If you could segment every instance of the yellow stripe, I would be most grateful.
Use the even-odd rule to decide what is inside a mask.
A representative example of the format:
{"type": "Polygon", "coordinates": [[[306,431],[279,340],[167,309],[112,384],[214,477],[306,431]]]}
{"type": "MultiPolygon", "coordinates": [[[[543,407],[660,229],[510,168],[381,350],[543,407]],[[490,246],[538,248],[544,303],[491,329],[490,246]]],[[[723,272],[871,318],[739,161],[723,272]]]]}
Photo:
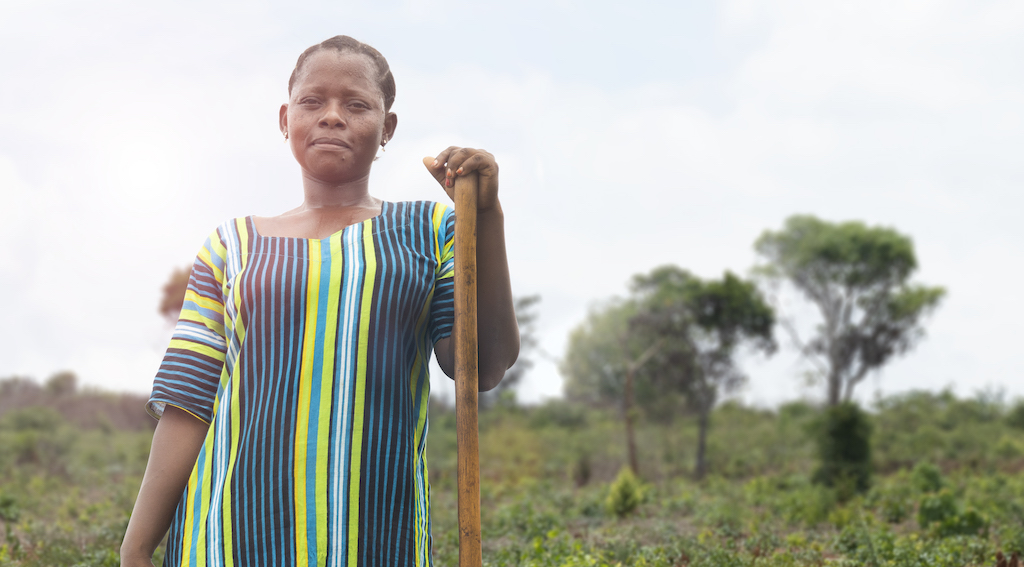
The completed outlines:
{"type": "Polygon", "coordinates": [[[444,208],[439,204],[435,204],[432,214],[432,222],[434,230],[432,231],[434,242],[435,259],[439,267],[440,266],[442,254],[442,244],[439,240],[439,228],[443,220],[444,208]]]}
{"type": "Polygon", "coordinates": [[[190,289],[187,289],[184,298],[184,303],[193,302],[196,306],[219,311],[222,311],[223,307],[222,303],[215,299],[205,297],[190,289]]]}
{"type": "MultiPolygon", "coordinates": [[[[223,491],[222,506],[222,532],[224,544],[224,553],[225,565],[229,567],[233,566],[233,528],[231,480],[238,455],[238,442],[240,438],[240,417],[241,413],[240,400],[240,366],[236,364],[230,385],[231,391],[230,418],[231,435],[227,469],[223,491]]],[[[237,318],[235,324],[235,340],[240,344],[244,344],[246,337],[246,329],[241,318],[237,318]]],[[[231,299],[236,309],[236,313],[241,311],[242,298],[239,288],[232,288],[231,299]]],[[[240,236],[242,240],[242,255],[243,263],[240,272],[245,268],[244,259],[248,258],[244,227],[240,227],[240,236]]]]}
{"type": "MultiPolygon", "coordinates": [[[[224,553],[225,565],[229,567],[233,566],[233,533],[231,487],[231,481],[238,454],[238,441],[240,437],[240,415],[241,411],[239,399],[240,395],[239,390],[240,386],[239,367],[236,363],[235,374],[231,381],[231,404],[230,408],[231,426],[231,443],[228,458],[228,466],[223,491],[223,499],[222,506],[224,553]]],[[[245,332],[243,323],[239,320],[236,327],[239,341],[243,343],[245,332]]]]}
{"type": "MultiPolygon", "coordinates": [[[[420,413],[417,417],[417,425],[415,431],[415,441],[418,445],[420,439],[424,432],[427,416],[427,400],[428,399],[430,384],[428,379],[424,385],[425,390],[422,395],[420,413]]],[[[410,398],[416,401],[416,388],[418,384],[420,371],[423,371],[422,366],[425,361],[429,361],[430,357],[430,352],[423,352],[421,355],[416,357],[411,373],[410,388],[410,398]]],[[[430,308],[432,304],[434,289],[431,289],[426,300],[416,323],[416,332],[418,337],[423,329],[429,324],[430,308]]],[[[432,339],[427,335],[427,341],[432,339]]]]}
{"type": "MultiPolygon", "coordinates": [[[[196,549],[200,551],[196,558],[198,567],[206,567],[207,555],[206,535],[209,513],[212,484],[212,472],[215,432],[212,427],[204,442],[206,457],[204,461],[203,476],[203,483],[201,488],[199,525],[196,549]]],[[[213,415],[217,415],[219,407],[219,399],[214,402],[213,415]]]]}
{"type": "MultiPolygon", "coordinates": [[[[189,321],[204,325],[222,337],[226,336],[222,321],[215,320],[204,316],[197,311],[189,308],[183,308],[179,315],[179,320],[189,321]]],[[[217,304],[212,308],[217,311],[223,313],[223,306],[217,304]]]]}
{"type": "Polygon", "coordinates": [[[316,473],[317,555],[318,563],[326,561],[328,546],[328,476],[330,445],[330,432],[332,413],[335,358],[336,351],[335,344],[337,333],[343,264],[341,235],[337,234],[328,241],[329,250],[332,258],[326,314],[320,396],[317,422],[316,473]]]}
{"type": "Polygon", "coordinates": [[[186,340],[176,339],[172,339],[169,344],[169,348],[172,349],[176,348],[189,350],[203,354],[212,358],[218,361],[224,361],[225,357],[225,353],[207,346],[199,344],[186,340]]]}
{"type": "Polygon", "coordinates": [[[310,259],[306,292],[306,316],[300,376],[299,398],[297,408],[294,467],[296,555],[297,564],[301,567],[308,566],[308,549],[306,529],[307,516],[306,499],[306,468],[309,416],[313,370],[317,316],[317,296],[320,278],[320,262],[314,260],[319,258],[321,252],[320,241],[310,240],[308,254],[310,259]]]}
{"type": "Polygon", "coordinates": [[[225,282],[223,271],[217,267],[216,263],[212,262],[212,256],[216,256],[220,261],[219,263],[223,265],[226,261],[227,253],[227,248],[223,245],[219,231],[216,231],[209,237],[211,249],[207,250],[205,248],[201,252],[201,256],[204,252],[207,254],[204,258],[215,274],[216,281],[225,282]]]}
{"type": "Polygon", "coordinates": [[[198,258],[204,262],[212,271],[216,282],[224,282],[224,274],[222,270],[218,268],[216,263],[212,260],[213,255],[217,255],[222,261],[225,259],[226,250],[220,245],[219,236],[215,233],[210,237],[211,244],[216,249],[213,251],[209,250],[205,247],[201,248],[198,254],[198,258]]]}
{"type": "Polygon", "coordinates": [[[367,223],[363,226],[363,247],[365,262],[358,342],[358,354],[356,359],[359,364],[356,370],[355,398],[353,405],[353,427],[349,469],[351,474],[349,502],[348,565],[354,567],[358,565],[359,507],[361,467],[361,449],[363,433],[363,420],[366,379],[366,366],[369,337],[369,323],[374,297],[374,282],[377,268],[372,233],[367,223]]]}
{"type": "MultiPolygon", "coordinates": [[[[421,440],[426,433],[428,402],[430,387],[429,377],[423,383],[424,388],[420,398],[416,399],[416,389],[420,379],[420,373],[427,371],[423,367],[424,363],[429,360],[429,352],[425,352],[416,358],[412,368],[410,386],[410,396],[419,406],[415,431],[414,446],[419,448],[421,440]]],[[[427,535],[425,511],[422,506],[421,499],[418,494],[415,500],[415,518],[414,523],[416,547],[416,566],[421,567],[423,557],[427,549],[426,541],[427,535]]],[[[417,322],[417,335],[428,324],[433,293],[431,289],[417,322]]],[[[416,458],[423,460],[423,485],[419,485],[419,480],[414,478],[414,482],[426,492],[427,475],[425,454],[419,453],[416,458]]]]}
{"type": "Polygon", "coordinates": [[[195,488],[198,481],[198,462],[193,468],[188,482],[185,503],[186,507],[181,546],[182,550],[182,565],[190,565],[192,534],[194,520],[193,507],[195,503],[195,488]]]}
{"type": "MultiPolygon", "coordinates": [[[[246,223],[246,217],[239,217],[235,219],[236,231],[239,237],[240,251],[240,259],[244,262],[248,257],[248,251],[249,245],[248,241],[249,235],[246,223]]],[[[243,270],[238,270],[240,274],[243,270]]]]}

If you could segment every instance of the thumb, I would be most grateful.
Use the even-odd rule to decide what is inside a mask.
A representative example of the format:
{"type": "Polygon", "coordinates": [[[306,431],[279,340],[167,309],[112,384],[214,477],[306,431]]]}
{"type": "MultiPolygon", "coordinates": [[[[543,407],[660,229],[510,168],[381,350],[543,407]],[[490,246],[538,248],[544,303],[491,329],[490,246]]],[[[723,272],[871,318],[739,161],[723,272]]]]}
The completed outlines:
{"type": "Polygon", "coordinates": [[[429,172],[435,179],[438,183],[444,186],[445,172],[443,164],[437,162],[435,158],[431,156],[422,158],[422,162],[429,172]]]}

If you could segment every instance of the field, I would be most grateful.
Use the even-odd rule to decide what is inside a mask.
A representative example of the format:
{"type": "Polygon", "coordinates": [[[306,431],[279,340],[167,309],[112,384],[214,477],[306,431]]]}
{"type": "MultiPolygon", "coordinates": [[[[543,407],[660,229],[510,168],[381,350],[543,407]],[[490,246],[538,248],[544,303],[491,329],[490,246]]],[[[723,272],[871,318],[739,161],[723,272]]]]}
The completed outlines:
{"type": "MultiPolygon", "coordinates": [[[[815,463],[813,437],[818,409],[796,402],[770,412],[726,403],[713,413],[708,451],[711,474],[699,481],[691,478],[696,432],[693,418],[682,414],[667,422],[641,422],[638,434],[640,478],[622,475],[625,448],[620,417],[613,409],[587,408],[560,402],[530,408],[502,405],[481,413],[481,443],[484,563],[497,566],[762,566],[857,565],[925,566],[996,565],[996,553],[1024,552],[1024,405],[1011,406],[990,398],[959,399],[948,393],[916,393],[877,401],[871,408],[874,475],[872,487],[864,493],[811,483],[815,463]]],[[[146,421],[102,419],[66,408],[126,403],[123,398],[95,393],[38,393],[32,405],[0,406],[0,566],[118,565],[117,549],[147,458],[152,431],[146,421]]],[[[457,564],[454,414],[443,406],[432,407],[429,453],[435,565],[457,564]]]]}

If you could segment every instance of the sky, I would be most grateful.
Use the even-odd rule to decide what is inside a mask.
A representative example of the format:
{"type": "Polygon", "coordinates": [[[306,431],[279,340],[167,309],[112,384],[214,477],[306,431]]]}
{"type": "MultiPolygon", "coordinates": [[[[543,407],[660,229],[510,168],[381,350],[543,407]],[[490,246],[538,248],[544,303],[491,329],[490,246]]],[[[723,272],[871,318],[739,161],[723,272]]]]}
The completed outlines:
{"type": "MultiPolygon", "coordinates": [[[[917,389],[951,388],[960,395],[1002,391],[1007,399],[1024,396],[1024,299],[1019,290],[1024,278],[1024,65],[1024,2],[971,0],[620,2],[569,0],[471,1],[453,0],[270,2],[4,0],[0,9],[0,375],[43,379],[60,370],[73,370],[88,387],[147,393],[172,330],[156,311],[162,287],[173,268],[189,265],[206,236],[228,217],[278,214],[301,203],[300,173],[278,129],[277,115],[295,59],[305,47],[342,33],[376,46],[388,59],[397,79],[398,130],[371,177],[371,193],[388,200],[446,198],[419,161],[451,145],[486,148],[498,157],[514,293],[540,295],[536,363],[519,392],[520,400],[535,403],[562,393],[557,365],[569,333],[596,304],[627,292],[631,276],[672,263],[705,277],[747,273],[758,262],[751,245],[765,229],[779,229],[793,213],[894,228],[913,239],[920,267],[913,280],[949,290],[919,346],[858,386],[859,400],[917,389]]],[[[821,400],[824,386],[806,383],[806,365],[781,334],[782,348],[772,359],[751,355],[741,361],[750,381],[737,397],[767,407],[798,398],[821,400]]],[[[783,310],[807,330],[813,325],[812,310],[792,297],[783,310]]],[[[447,396],[448,379],[436,378],[437,391],[447,396]]]]}

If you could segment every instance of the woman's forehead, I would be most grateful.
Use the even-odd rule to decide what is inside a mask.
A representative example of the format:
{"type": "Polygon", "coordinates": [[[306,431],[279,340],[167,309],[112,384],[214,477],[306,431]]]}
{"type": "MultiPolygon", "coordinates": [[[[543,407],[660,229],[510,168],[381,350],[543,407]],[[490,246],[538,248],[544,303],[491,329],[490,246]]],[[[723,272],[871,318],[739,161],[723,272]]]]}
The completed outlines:
{"type": "Polygon", "coordinates": [[[322,49],[310,55],[301,68],[295,85],[298,89],[304,86],[324,85],[338,81],[368,83],[378,89],[378,72],[374,63],[369,57],[361,53],[347,52],[342,52],[332,49],[322,49]]]}

